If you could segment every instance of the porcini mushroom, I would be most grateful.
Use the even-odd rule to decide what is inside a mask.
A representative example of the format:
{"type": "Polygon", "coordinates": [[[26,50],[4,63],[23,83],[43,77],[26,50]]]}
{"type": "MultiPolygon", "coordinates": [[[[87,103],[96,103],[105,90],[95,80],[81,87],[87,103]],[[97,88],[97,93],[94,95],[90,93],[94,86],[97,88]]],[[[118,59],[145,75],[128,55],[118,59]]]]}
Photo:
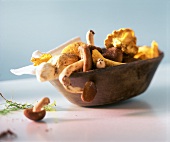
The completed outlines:
{"type": "Polygon", "coordinates": [[[26,109],[24,110],[24,114],[28,119],[32,120],[37,121],[41,120],[45,117],[46,113],[45,109],[43,108],[44,106],[49,104],[50,103],[50,99],[48,97],[44,97],[46,98],[42,98],[33,108],[26,109]]]}

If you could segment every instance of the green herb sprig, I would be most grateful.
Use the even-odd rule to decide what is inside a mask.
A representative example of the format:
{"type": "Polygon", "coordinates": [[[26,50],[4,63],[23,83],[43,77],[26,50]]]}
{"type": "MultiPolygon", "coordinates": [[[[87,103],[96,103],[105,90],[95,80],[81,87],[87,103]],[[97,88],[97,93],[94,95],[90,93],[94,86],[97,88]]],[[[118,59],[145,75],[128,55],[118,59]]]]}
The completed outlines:
{"type": "Polygon", "coordinates": [[[56,105],[56,101],[54,101],[54,102],[43,107],[46,111],[56,111],[55,107],[56,105]]]}
{"type": "MultiPolygon", "coordinates": [[[[1,110],[0,111],[0,115],[5,115],[13,111],[16,111],[25,109],[35,107],[31,104],[25,103],[23,104],[8,100],[0,93],[0,96],[6,101],[5,106],[5,108],[1,110]]],[[[54,102],[45,106],[44,107],[45,110],[48,111],[56,111],[55,107],[56,105],[56,101],[54,101],[54,102]]]]}
{"type": "Polygon", "coordinates": [[[1,110],[0,111],[0,115],[5,115],[11,112],[12,111],[16,111],[29,108],[32,108],[34,106],[32,104],[28,104],[28,103],[23,104],[15,102],[8,100],[0,93],[0,96],[6,101],[5,108],[1,110]]]}

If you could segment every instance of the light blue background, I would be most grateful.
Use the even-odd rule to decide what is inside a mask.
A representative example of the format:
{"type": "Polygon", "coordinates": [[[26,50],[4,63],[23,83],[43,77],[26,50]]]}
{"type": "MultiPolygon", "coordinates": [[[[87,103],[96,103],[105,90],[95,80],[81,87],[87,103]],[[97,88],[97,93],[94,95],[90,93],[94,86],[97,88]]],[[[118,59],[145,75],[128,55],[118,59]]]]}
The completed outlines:
{"type": "Polygon", "coordinates": [[[17,68],[31,64],[29,60],[33,51],[38,50],[45,52],[59,45],[73,37],[80,36],[83,41],[85,41],[85,34],[89,29],[93,29],[95,32],[95,44],[102,47],[103,46],[103,42],[107,35],[109,33],[120,28],[127,27],[131,28],[134,30],[137,37],[137,45],[150,45],[153,39],[157,41],[161,50],[165,52],[165,57],[162,63],[163,64],[167,63],[169,59],[170,53],[168,49],[169,45],[170,14],[170,2],[167,0],[127,0],[79,0],[28,0],[0,0],[0,80],[20,79],[23,78],[34,77],[29,75],[17,76],[11,74],[9,70],[12,68],[17,68]]]}

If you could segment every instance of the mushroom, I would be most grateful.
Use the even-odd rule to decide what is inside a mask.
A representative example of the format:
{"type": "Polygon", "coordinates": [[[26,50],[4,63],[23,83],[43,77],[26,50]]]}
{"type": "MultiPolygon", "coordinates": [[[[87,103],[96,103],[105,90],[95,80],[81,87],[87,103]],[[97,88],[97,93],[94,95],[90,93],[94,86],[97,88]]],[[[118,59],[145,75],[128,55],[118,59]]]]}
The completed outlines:
{"type": "Polygon", "coordinates": [[[36,74],[37,80],[41,82],[53,80],[59,77],[59,75],[63,70],[65,67],[73,63],[78,61],[79,59],[79,57],[73,54],[68,54],[64,53],[66,54],[62,54],[59,56],[57,55],[52,57],[48,62],[44,62],[37,66],[36,70],[36,74]]]}
{"type": "Polygon", "coordinates": [[[111,47],[107,49],[105,48],[101,51],[103,51],[102,54],[104,58],[112,60],[112,61],[121,62],[123,61],[123,53],[121,49],[119,48],[113,47],[111,47]]]}
{"type": "MultiPolygon", "coordinates": [[[[74,87],[72,86],[69,78],[71,74],[75,71],[83,68],[83,72],[89,71],[92,67],[92,57],[91,50],[96,49],[96,48],[94,45],[94,32],[91,30],[87,32],[86,37],[88,45],[85,44],[78,47],[78,52],[74,46],[74,52],[79,53],[79,55],[81,59],[78,61],[72,64],[67,66],[61,73],[59,76],[59,80],[60,82],[67,91],[73,93],[81,93],[81,97],[82,101],[89,102],[91,102],[94,98],[96,96],[97,90],[94,82],[90,81],[87,81],[85,84],[84,88],[76,87],[74,87]]],[[[67,51],[69,51],[71,50],[67,48],[67,51]]]]}
{"type": "Polygon", "coordinates": [[[130,55],[133,57],[134,55],[138,53],[138,48],[136,44],[137,39],[133,30],[128,28],[121,28],[121,29],[113,31],[112,33],[107,35],[106,39],[104,40],[104,44],[106,48],[114,47],[119,48],[121,49],[123,53],[130,55]]]}
{"type": "Polygon", "coordinates": [[[89,30],[86,34],[86,40],[88,45],[94,45],[94,34],[95,34],[93,30],[89,30]]]}
{"type": "Polygon", "coordinates": [[[67,91],[73,93],[82,93],[83,89],[82,91],[82,88],[78,87],[73,87],[70,82],[69,76],[75,71],[81,69],[83,67],[84,61],[83,59],[80,60],[72,64],[67,66],[61,73],[59,76],[59,80],[60,82],[67,91]]]}
{"type": "Polygon", "coordinates": [[[94,44],[94,34],[95,34],[93,30],[89,30],[86,34],[86,41],[88,46],[90,50],[91,51],[95,49],[96,49],[100,52],[102,52],[102,49],[100,47],[96,47],[94,44]]]}
{"type": "Polygon", "coordinates": [[[96,67],[99,68],[105,68],[106,66],[105,61],[103,59],[99,58],[98,58],[96,63],[96,67]]]}
{"type": "Polygon", "coordinates": [[[134,57],[136,59],[140,59],[144,60],[154,58],[159,56],[159,54],[158,43],[156,41],[152,41],[151,46],[145,46],[147,45],[141,46],[140,45],[138,52],[134,57]]]}
{"type": "Polygon", "coordinates": [[[60,83],[61,83],[68,92],[75,93],[81,93],[81,97],[82,101],[89,102],[91,102],[93,100],[97,93],[97,89],[94,82],[90,81],[87,81],[85,84],[84,88],[76,87],[74,87],[71,85],[69,77],[73,71],[77,70],[82,68],[84,63],[83,59],[82,59],[77,62],[66,67],[60,75],[59,78],[60,83]]]}
{"type": "Polygon", "coordinates": [[[92,58],[90,50],[90,48],[86,45],[82,46],[80,46],[79,49],[81,59],[85,60],[84,61],[83,68],[83,72],[89,71],[92,67],[92,58]]]}
{"type": "MultiPolygon", "coordinates": [[[[81,59],[78,61],[74,63],[69,65],[63,70],[59,76],[59,80],[60,82],[67,91],[73,93],[83,93],[84,95],[83,90],[85,89],[78,87],[74,87],[72,86],[69,78],[72,73],[77,70],[82,69],[83,69],[83,72],[89,71],[92,67],[92,56],[90,51],[90,47],[89,45],[92,45],[93,47],[94,43],[94,32],[91,30],[87,32],[86,37],[87,43],[88,45],[85,44],[82,44],[78,47],[77,46],[78,43],[75,44],[74,50],[70,49],[67,46],[67,52],[70,51],[68,52],[72,51],[76,53],[77,54],[78,52],[81,59]],[[78,48],[78,50],[76,49],[78,48]]],[[[63,51],[66,51],[64,48],[63,51]]],[[[88,100],[86,99],[81,99],[84,100],[88,100]]],[[[86,88],[85,86],[84,88],[86,88]]]]}
{"type": "Polygon", "coordinates": [[[44,106],[49,104],[50,103],[50,99],[47,97],[42,98],[33,108],[26,109],[24,110],[24,114],[28,119],[32,120],[37,121],[41,120],[45,117],[46,113],[45,109],[43,108],[44,106]]]}
{"type": "Polygon", "coordinates": [[[96,65],[98,59],[101,58],[105,63],[107,67],[109,66],[113,66],[125,64],[125,63],[118,62],[114,61],[104,58],[102,54],[96,49],[95,48],[92,52],[92,55],[93,63],[96,65]]]}
{"type": "Polygon", "coordinates": [[[81,95],[81,99],[85,102],[89,102],[93,101],[93,100],[97,93],[97,89],[94,82],[90,81],[87,81],[84,86],[83,93],[81,95]]]}
{"type": "Polygon", "coordinates": [[[92,67],[92,57],[90,51],[90,50],[87,45],[83,45],[85,46],[79,46],[79,51],[81,59],[78,61],[74,63],[69,65],[63,70],[59,76],[59,80],[60,82],[64,87],[67,91],[74,93],[82,93],[82,91],[83,89],[79,87],[73,87],[70,82],[70,79],[69,78],[71,74],[75,71],[83,68],[83,72],[89,71],[92,67]]]}

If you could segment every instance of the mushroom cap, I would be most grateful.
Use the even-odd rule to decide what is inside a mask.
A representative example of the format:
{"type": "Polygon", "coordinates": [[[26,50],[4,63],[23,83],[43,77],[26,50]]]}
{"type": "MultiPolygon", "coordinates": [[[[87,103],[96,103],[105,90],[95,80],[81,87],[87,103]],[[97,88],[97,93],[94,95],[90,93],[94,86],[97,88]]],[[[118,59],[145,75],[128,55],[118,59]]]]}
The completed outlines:
{"type": "Polygon", "coordinates": [[[94,82],[90,81],[87,81],[85,84],[83,92],[81,95],[81,99],[85,102],[92,102],[95,97],[97,93],[97,89],[94,82]]]}
{"type": "Polygon", "coordinates": [[[74,54],[78,56],[80,55],[79,50],[78,51],[79,46],[83,46],[87,44],[86,43],[80,42],[75,42],[71,44],[70,44],[63,49],[61,53],[67,53],[74,54]]]}
{"type": "Polygon", "coordinates": [[[96,63],[96,67],[99,68],[105,68],[106,66],[105,61],[103,59],[99,58],[96,63]]]}
{"type": "Polygon", "coordinates": [[[140,45],[138,52],[134,57],[134,58],[139,59],[144,59],[142,60],[154,58],[159,56],[160,52],[158,48],[158,43],[156,41],[152,41],[151,46],[145,46],[147,45],[141,46],[140,45]]]}
{"type": "Polygon", "coordinates": [[[138,50],[138,47],[136,45],[136,39],[137,41],[135,34],[133,30],[128,28],[121,28],[121,29],[113,31],[111,34],[108,34],[104,42],[105,47],[107,48],[114,47],[121,48],[122,51],[127,54],[133,55],[137,54],[138,50]]]}
{"type": "Polygon", "coordinates": [[[122,62],[123,58],[123,53],[121,49],[115,47],[111,47],[107,49],[105,47],[102,51],[104,52],[102,53],[103,57],[104,57],[111,60],[119,62],[122,62]]]}
{"type": "Polygon", "coordinates": [[[42,110],[37,112],[33,112],[33,108],[28,108],[30,109],[26,109],[24,110],[24,114],[28,119],[32,120],[37,121],[41,120],[45,117],[46,113],[45,109],[42,110]]]}

